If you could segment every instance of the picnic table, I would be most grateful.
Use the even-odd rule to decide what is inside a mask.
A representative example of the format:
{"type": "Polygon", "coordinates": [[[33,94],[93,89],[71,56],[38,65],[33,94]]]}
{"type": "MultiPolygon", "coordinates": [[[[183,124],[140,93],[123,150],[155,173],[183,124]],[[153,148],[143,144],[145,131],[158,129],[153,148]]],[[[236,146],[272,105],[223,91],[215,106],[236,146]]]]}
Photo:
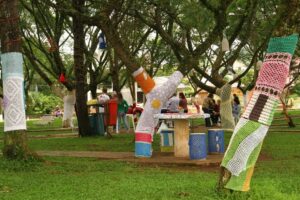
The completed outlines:
{"type": "Polygon", "coordinates": [[[155,113],[154,118],[158,119],[162,119],[173,120],[174,122],[174,156],[177,157],[189,157],[189,147],[188,143],[189,139],[189,119],[206,118],[210,116],[208,114],[188,113],[159,113],[161,114],[156,114],[155,113]]]}

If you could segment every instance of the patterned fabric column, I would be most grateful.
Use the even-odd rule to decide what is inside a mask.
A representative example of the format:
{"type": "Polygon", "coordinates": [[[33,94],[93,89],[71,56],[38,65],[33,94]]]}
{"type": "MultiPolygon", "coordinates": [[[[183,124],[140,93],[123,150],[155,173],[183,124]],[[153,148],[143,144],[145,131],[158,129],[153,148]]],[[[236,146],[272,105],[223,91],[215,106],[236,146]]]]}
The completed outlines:
{"type": "Polygon", "coordinates": [[[248,191],[250,188],[250,183],[254,168],[262,146],[263,141],[272,122],[275,110],[278,104],[280,94],[285,86],[286,80],[289,74],[289,68],[292,56],[296,47],[298,39],[298,35],[292,35],[285,37],[271,38],[264,61],[257,80],[253,95],[245,111],[235,128],[229,144],[229,146],[222,161],[221,166],[225,167],[231,174],[231,175],[227,183],[225,183],[225,188],[238,191],[248,191]]]}
{"type": "Polygon", "coordinates": [[[174,72],[170,77],[168,81],[159,87],[155,87],[155,84],[153,80],[146,72],[143,68],[139,68],[133,75],[135,79],[146,95],[147,101],[145,105],[145,108],[138,122],[135,132],[135,157],[151,157],[152,153],[152,144],[154,131],[155,127],[158,123],[158,119],[154,119],[154,114],[160,113],[161,108],[172,95],[175,91],[180,82],[183,76],[179,71],[174,72]]]}
{"type": "Polygon", "coordinates": [[[220,113],[222,121],[222,128],[227,129],[233,129],[235,125],[232,113],[231,90],[231,85],[229,84],[225,84],[222,88],[218,89],[220,88],[217,89],[216,94],[221,98],[220,113]]]}
{"type": "Polygon", "coordinates": [[[4,111],[4,132],[10,131],[19,130],[26,130],[25,104],[24,101],[24,89],[23,66],[23,58],[21,53],[14,52],[10,53],[5,53],[1,55],[1,60],[3,68],[3,93],[4,99],[3,97],[4,111]]]}

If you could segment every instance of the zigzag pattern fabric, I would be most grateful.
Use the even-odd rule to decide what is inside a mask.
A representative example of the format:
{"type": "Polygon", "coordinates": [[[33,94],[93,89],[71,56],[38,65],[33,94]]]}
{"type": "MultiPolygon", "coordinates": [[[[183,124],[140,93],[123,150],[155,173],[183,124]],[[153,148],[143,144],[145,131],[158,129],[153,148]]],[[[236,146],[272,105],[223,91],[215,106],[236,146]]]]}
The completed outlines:
{"type": "Polygon", "coordinates": [[[18,130],[26,130],[25,102],[24,88],[23,67],[23,58],[21,53],[15,52],[11,52],[9,53],[3,53],[1,56],[1,61],[3,68],[2,67],[3,81],[3,91],[4,117],[5,115],[4,122],[4,132],[18,130]]]}
{"type": "Polygon", "coordinates": [[[225,84],[222,88],[218,89],[217,88],[216,94],[221,97],[220,114],[222,122],[222,128],[227,129],[233,129],[235,124],[234,121],[232,114],[231,97],[231,85],[229,84],[225,84]]]}
{"type": "Polygon", "coordinates": [[[176,90],[183,76],[179,71],[174,72],[170,77],[168,81],[159,87],[155,87],[155,84],[153,80],[146,72],[142,67],[135,72],[134,71],[133,75],[135,79],[146,95],[147,101],[145,105],[145,108],[138,122],[135,133],[135,157],[151,157],[152,153],[151,146],[153,138],[154,130],[159,120],[154,118],[154,114],[159,114],[162,106],[163,106],[176,90]]]}
{"type": "Polygon", "coordinates": [[[254,89],[254,93],[235,129],[230,141],[229,146],[222,161],[221,166],[225,167],[232,174],[225,186],[225,188],[238,191],[248,191],[250,188],[250,183],[254,168],[262,146],[263,141],[272,122],[275,109],[278,105],[280,93],[283,91],[289,72],[289,66],[298,41],[298,35],[292,35],[285,37],[271,38],[268,47],[267,52],[254,89]]]}

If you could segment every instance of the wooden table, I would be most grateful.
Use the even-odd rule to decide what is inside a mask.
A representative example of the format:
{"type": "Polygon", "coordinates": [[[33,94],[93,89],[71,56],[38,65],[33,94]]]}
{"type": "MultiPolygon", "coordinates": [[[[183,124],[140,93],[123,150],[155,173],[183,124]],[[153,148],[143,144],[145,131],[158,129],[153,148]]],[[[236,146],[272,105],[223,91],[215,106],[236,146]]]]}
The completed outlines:
{"type": "Polygon", "coordinates": [[[162,119],[173,120],[174,122],[174,156],[177,157],[189,157],[189,143],[188,145],[189,137],[189,121],[190,119],[203,118],[208,117],[203,114],[198,114],[178,113],[165,113],[163,114],[156,114],[155,113],[154,118],[158,119],[162,119]]]}

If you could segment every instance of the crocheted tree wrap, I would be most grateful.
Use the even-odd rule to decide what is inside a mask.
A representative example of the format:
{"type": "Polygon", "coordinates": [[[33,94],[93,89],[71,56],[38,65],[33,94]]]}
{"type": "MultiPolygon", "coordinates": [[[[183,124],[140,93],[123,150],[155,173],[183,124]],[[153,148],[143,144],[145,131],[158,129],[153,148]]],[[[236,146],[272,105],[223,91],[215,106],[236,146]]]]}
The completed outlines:
{"type": "MultiPolygon", "coordinates": [[[[139,120],[136,129],[136,135],[141,133],[145,134],[149,134],[150,138],[151,138],[151,142],[139,139],[143,137],[136,137],[136,150],[135,155],[138,157],[150,157],[152,152],[149,152],[149,144],[150,146],[152,141],[152,137],[155,128],[158,123],[158,119],[154,119],[154,114],[160,113],[161,108],[174,93],[180,82],[183,76],[180,71],[176,71],[169,77],[168,81],[159,87],[155,87],[148,91],[146,95],[147,101],[145,107],[139,120]]],[[[143,70],[138,69],[142,72],[143,70]]]]}
{"type": "Polygon", "coordinates": [[[133,73],[134,78],[145,94],[149,93],[155,86],[155,82],[154,81],[141,66],[138,70],[133,73]]]}
{"type": "Polygon", "coordinates": [[[296,47],[295,43],[296,45],[298,41],[298,34],[294,34],[286,37],[275,37],[270,39],[268,46],[267,53],[281,52],[291,54],[289,55],[293,55],[296,47]]]}
{"type": "Polygon", "coordinates": [[[234,121],[232,113],[231,98],[231,85],[229,84],[225,84],[222,88],[218,89],[217,89],[216,93],[221,99],[220,111],[220,115],[222,120],[222,127],[225,129],[233,129],[234,127],[234,121]]]}
{"type": "Polygon", "coordinates": [[[261,149],[263,141],[272,122],[275,110],[278,104],[280,94],[285,86],[286,79],[289,73],[289,67],[298,39],[298,35],[291,35],[291,36],[279,38],[272,38],[269,43],[267,52],[254,89],[254,93],[251,98],[242,116],[234,130],[227,150],[225,153],[221,166],[225,167],[231,174],[229,181],[225,184],[225,188],[240,191],[248,191],[250,188],[250,183],[255,165],[261,149]]]}
{"type": "Polygon", "coordinates": [[[1,54],[2,71],[3,85],[3,95],[4,117],[5,115],[4,122],[4,132],[19,130],[26,130],[26,126],[25,103],[24,88],[23,65],[23,58],[21,53],[15,52],[5,53],[1,54]]]}

